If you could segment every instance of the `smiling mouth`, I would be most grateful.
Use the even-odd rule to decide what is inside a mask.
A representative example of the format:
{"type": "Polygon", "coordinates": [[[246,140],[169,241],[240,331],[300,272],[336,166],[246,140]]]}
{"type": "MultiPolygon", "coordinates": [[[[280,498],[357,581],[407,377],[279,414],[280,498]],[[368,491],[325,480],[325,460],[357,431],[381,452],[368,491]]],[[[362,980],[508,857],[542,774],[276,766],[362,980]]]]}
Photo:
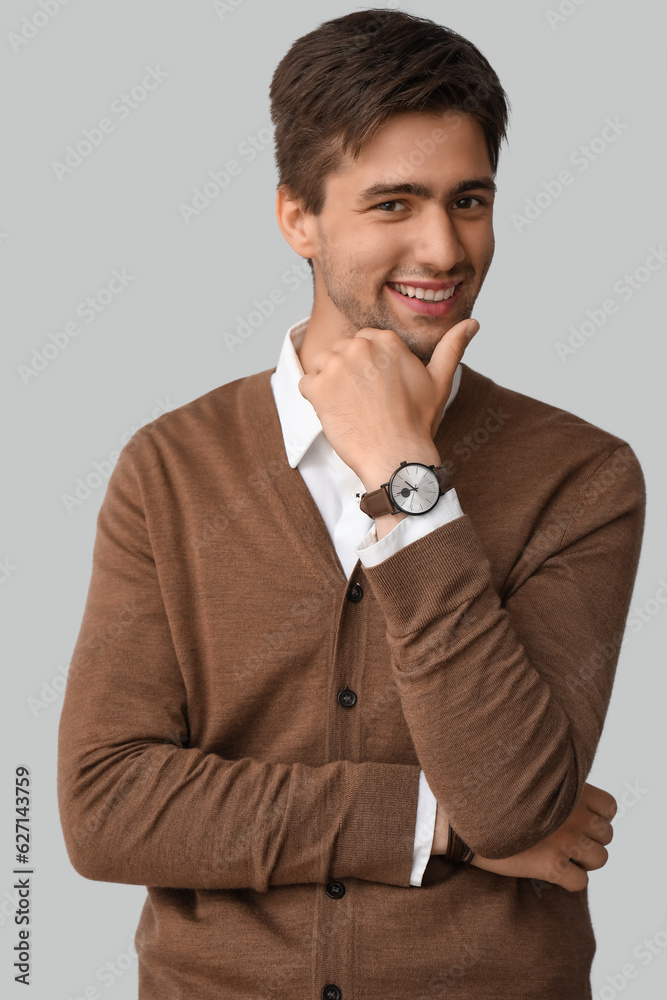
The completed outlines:
{"type": "Polygon", "coordinates": [[[387,282],[390,288],[407,298],[414,299],[425,302],[438,302],[447,301],[456,293],[462,282],[448,287],[449,288],[435,290],[412,286],[403,283],[387,282]]]}
{"type": "Polygon", "coordinates": [[[436,319],[448,316],[458,310],[463,280],[453,285],[437,289],[427,289],[398,282],[387,282],[385,286],[389,296],[394,298],[402,303],[401,310],[405,309],[416,317],[436,319]]]}

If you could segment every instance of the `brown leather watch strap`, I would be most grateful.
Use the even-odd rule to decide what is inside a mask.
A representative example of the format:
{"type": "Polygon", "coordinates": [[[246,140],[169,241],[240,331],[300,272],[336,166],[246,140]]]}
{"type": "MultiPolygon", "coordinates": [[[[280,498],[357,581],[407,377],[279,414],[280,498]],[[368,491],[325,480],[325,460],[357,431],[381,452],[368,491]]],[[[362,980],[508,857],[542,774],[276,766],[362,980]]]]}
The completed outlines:
{"type": "MultiPolygon", "coordinates": [[[[406,513],[397,509],[390,497],[388,489],[389,482],[380,485],[379,489],[363,494],[359,503],[360,509],[370,517],[375,518],[390,513],[406,513]]],[[[440,497],[453,487],[451,478],[446,468],[441,466],[427,466],[435,472],[440,484],[440,497]]]]}

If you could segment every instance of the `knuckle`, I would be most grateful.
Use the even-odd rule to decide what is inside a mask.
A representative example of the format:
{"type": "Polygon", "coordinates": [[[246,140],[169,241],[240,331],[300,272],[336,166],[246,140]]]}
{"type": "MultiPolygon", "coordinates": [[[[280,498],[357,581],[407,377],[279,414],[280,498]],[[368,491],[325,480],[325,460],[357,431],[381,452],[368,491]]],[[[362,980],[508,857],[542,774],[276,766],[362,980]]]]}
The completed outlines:
{"type": "Polygon", "coordinates": [[[590,818],[589,825],[592,830],[601,835],[606,835],[610,822],[601,815],[595,812],[590,818]]]}
{"type": "Polygon", "coordinates": [[[587,873],[582,869],[578,868],[573,874],[570,884],[571,886],[570,891],[575,892],[581,891],[583,889],[587,886],[589,879],[587,873]]]}
{"type": "Polygon", "coordinates": [[[393,350],[394,353],[400,348],[400,339],[395,331],[387,329],[381,329],[375,339],[388,350],[393,350]]]}

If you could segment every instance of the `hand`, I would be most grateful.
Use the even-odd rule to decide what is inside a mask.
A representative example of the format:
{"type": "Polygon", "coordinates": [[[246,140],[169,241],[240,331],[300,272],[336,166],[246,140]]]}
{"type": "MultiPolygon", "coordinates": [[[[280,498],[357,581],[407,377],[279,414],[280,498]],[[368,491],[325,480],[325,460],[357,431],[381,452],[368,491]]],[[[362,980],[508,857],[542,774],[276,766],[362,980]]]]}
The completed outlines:
{"type": "Polygon", "coordinates": [[[366,328],[359,330],[353,338],[344,338],[333,343],[331,348],[314,355],[312,372],[303,376],[298,383],[301,394],[311,403],[319,418],[326,438],[340,457],[368,486],[380,474],[379,484],[385,471],[391,473],[402,460],[440,462],[432,444],[445,404],[451,392],[454,374],[467,346],[479,327],[477,320],[463,320],[451,328],[437,344],[428,366],[423,363],[394,331],[366,328]]]}
{"type": "MultiPolygon", "coordinates": [[[[603,868],[609,857],[605,846],[613,839],[613,828],[610,821],[617,812],[617,802],[611,794],[586,782],[580,797],[572,813],[556,831],[532,847],[511,857],[500,859],[488,859],[475,854],[471,865],[502,875],[537,879],[559,885],[569,891],[581,891],[589,882],[587,871],[603,868]]],[[[432,853],[446,853],[447,837],[443,830],[449,825],[443,808],[438,804],[432,853]]]]}

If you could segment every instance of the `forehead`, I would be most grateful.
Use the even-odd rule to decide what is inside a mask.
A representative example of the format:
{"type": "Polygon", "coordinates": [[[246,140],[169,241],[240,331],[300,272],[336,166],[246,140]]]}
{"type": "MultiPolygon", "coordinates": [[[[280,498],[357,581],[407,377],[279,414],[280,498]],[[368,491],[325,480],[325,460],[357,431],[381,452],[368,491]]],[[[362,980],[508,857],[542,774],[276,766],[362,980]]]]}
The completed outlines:
{"type": "Polygon", "coordinates": [[[339,169],[328,176],[328,189],[354,196],[369,187],[390,179],[392,183],[419,181],[448,189],[467,178],[492,174],[484,132],[478,121],[470,115],[457,112],[447,112],[440,114],[412,112],[394,115],[362,149],[355,162],[349,154],[344,157],[339,169]]]}

